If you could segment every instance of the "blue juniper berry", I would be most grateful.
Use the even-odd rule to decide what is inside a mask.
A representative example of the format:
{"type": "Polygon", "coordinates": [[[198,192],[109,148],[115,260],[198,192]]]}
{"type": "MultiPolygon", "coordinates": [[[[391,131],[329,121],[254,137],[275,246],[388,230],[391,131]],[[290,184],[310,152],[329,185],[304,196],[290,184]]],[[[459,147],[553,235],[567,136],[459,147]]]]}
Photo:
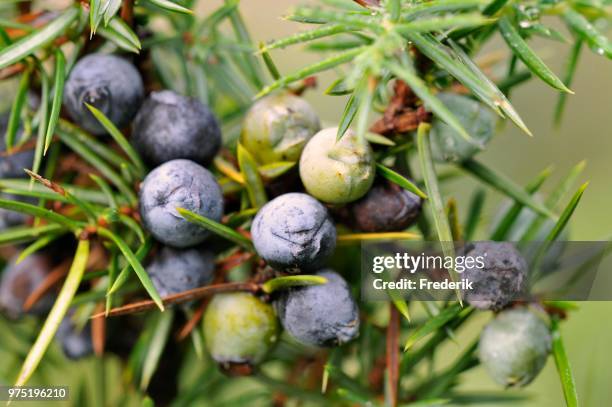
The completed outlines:
{"type": "Polygon", "coordinates": [[[106,133],[105,129],[91,113],[85,104],[89,104],[97,108],[119,128],[123,128],[129,124],[138,110],[144,98],[144,86],[137,68],[125,59],[111,54],[95,53],[86,56],[77,61],[66,82],[64,93],[64,104],[68,112],[74,121],[86,130],[96,135],[101,135],[106,133]]]}
{"type": "Polygon", "coordinates": [[[169,90],[154,92],[145,100],[134,121],[131,142],[148,164],[155,166],[174,159],[188,159],[205,166],[211,163],[221,145],[221,130],[217,120],[211,110],[197,99],[183,96],[169,90]]]}
{"type": "Polygon", "coordinates": [[[324,269],[315,274],[327,278],[327,283],[319,285],[305,286],[292,289],[280,294],[274,305],[282,325],[287,332],[298,341],[307,345],[322,347],[337,346],[355,339],[359,333],[359,309],[351,294],[347,282],[335,271],[328,269],[324,269]]]}
{"type": "Polygon", "coordinates": [[[177,159],[165,163],[156,168],[147,175],[142,184],[139,195],[139,206],[141,218],[144,226],[157,240],[167,245],[178,248],[184,248],[197,245],[203,241],[210,234],[207,230],[186,220],[177,212],[177,208],[183,208],[200,215],[220,222],[223,212],[223,196],[219,185],[212,174],[205,168],[192,161],[183,159],[177,159]]]}
{"type": "Polygon", "coordinates": [[[306,194],[300,193],[289,193],[280,196],[269,202],[261,208],[254,219],[251,231],[254,245],[257,252],[269,265],[280,270],[296,272],[302,270],[315,270],[321,267],[334,250],[336,243],[336,230],[332,220],[326,208],[314,198],[306,194]]]}

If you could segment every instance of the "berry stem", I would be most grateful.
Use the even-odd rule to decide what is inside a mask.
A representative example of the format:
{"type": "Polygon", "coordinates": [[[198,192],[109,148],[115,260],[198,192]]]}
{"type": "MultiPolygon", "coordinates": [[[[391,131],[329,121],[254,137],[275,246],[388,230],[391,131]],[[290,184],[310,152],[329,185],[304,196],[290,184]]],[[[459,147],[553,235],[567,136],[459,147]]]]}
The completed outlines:
{"type": "Polygon", "coordinates": [[[121,9],[120,13],[120,17],[131,27],[133,27],[134,5],[134,1],[132,0],[124,0],[121,9]]]}
{"type": "MultiPolygon", "coordinates": [[[[219,293],[244,291],[254,293],[260,291],[261,285],[250,282],[244,283],[228,283],[211,285],[197,288],[168,296],[162,298],[162,304],[167,305],[182,303],[209,296],[219,293]]],[[[107,316],[117,316],[139,312],[153,308],[157,305],[153,300],[143,300],[112,309],[107,316]]],[[[104,315],[103,311],[102,313],[93,314],[92,318],[96,318],[104,315]]]]}

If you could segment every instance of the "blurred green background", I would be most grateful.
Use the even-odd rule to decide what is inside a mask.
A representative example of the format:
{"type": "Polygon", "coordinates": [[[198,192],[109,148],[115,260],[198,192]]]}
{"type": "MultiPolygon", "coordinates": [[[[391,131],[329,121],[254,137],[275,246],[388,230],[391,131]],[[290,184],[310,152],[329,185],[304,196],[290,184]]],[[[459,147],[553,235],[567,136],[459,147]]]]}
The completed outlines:
{"type": "MultiPolygon", "coordinates": [[[[559,128],[554,128],[552,117],[558,94],[538,80],[533,80],[515,90],[511,100],[535,136],[531,139],[510,124],[502,129],[480,158],[523,185],[548,165],[554,165],[555,174],[546,184],[551,186],[581,160],[586,160],[587,166],[581,177],[582,182],[589,180],[590,184],[574,216],[571,226],[571,239],[576,240],[602,240],[612,236],[612,105],[612,65],[610,61],[584,50],[572,87],[576,94],[568,98],[564,120],[559,128]]],[[[581,401],[583,406],[608,406],[612,397],[612,353],[609,348],[612,341],[612,329],[607,321],[612,313],[612,302],[583,302],[580,309],[562,327],[570,360],[573,367],[581,401]]],[[[303,29],[299,24],[288,22],[280,18],[298,0],[242,0],[242,11],[254,39],[264,41],[279,38],[303,29]]],[[[525,405],[542,406],[563,406],[563,398],[554,362],[550,359],[543,373],[524,391],[534,397],[525,405]]],[[[344,98],[324,96],[322,92],[333,76],[328,74],[319,77],[319,87],[306,95],[319,112],[324,122],[331,124],[336,123],[344,106],[344,98]]],[[[288,73],[316,60],[317,56],[297,47],[276,51],[272,55],[282,73],[288,73]]],[[[566,45],[549,41],[537,40],[532,43],[558,73],[562,71],[569,49],[566,45]]],[[[471,193],[478,184],[467,178],[450,184],[444,192],[446,198],[453,196],[457,198],[460,212],[465,213],[471,193]]],[[[441,355],[450,362],[479,330],[478,326],[488,319],[488,315],[481,315],[478,321],[466,327],[459,335],[460,344],[448,344],[441,355]]],[[[480,367],[465,375],[461,390],[493,390],[498,388],[486,375],[480,367]]],[[[499,203],[499,196],[492,192],[487,194],[484,224],[488,224],[499,203]]],[[[223,1],[200,1],[198,14],[204,14],[219,6],[223,1]]],[[[498,39],[482,53],[507,53],[505,45],[498,39]]],[[[110,368],[106,376],[117,376],[120,372],[110,368]]],[[[505,66],[500,63],[498,72],[504,72],[505,66]]],[[[600,272],[610,272],[609,267],[600,272]]]]}

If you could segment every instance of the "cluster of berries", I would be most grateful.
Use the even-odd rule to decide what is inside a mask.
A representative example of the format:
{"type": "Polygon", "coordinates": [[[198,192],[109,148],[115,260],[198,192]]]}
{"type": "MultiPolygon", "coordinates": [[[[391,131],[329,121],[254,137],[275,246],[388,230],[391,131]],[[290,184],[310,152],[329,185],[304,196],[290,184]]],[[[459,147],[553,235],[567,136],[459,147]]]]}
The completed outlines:
{"type": "MultiPolygon", "coordinates": [[[[336,127],[322,129],[316,112],[303,98],[287,93],[265,97],[253,105],[245,117],[240,142],[261,166],[281,161],[299,162],[299,178],[258,211],[250,228],[255,251],[277,273],[312,273],[326,278],[326,284],[288,289],[265,300],[250,293],[219,293],[209,303],[203,320],[206,343],[211,356],[227,370],[237,364],[252,366],[260,363],[279,337],[279,324],[296,340],[307,346],[337,346],[356,338],[359,332],[359,309],[344,278],[326,264],[336,248],[337,231],[332,212],[350,227],[363,232],[403,231],[417,220],[423,204],[420,197],[376,176],[374,152],[367,141],[350,130],[338,141],[336,127]]],[[[207,169],[222,146],[221,126],[208,106],[168,90],[151,93],[146,99],[142,80],[135,66],[114,55],[90,54],[77,62],[66,83],[64,106],[74,121],[93,134],[104,135],[105,130],[91,113],[86,104],[96,107],[120,129],[132,123],[131,142],[151,169],[139,189],[139,211],[143,227],[163,245],[148,262],[147,271],[160,294],[165,296],[210,284],[214,280],[215,253],[203,245],[210,232],[183,218],[176,208],[182,208],[215,221],[221,221],[225,204],[222,190],[213,173],[207,169]]],[[[543,365],[551,345],[547,325],[526,308],[502,311],[482,332],[479,357],[495,379],[505,385],[524,385],[533,379],[543,365]]],[[[465,295],[468,302],[477,308],[500,311],[523,289],[527,267],[524,259],[510,243],[477,242],[468,255],[488,254],[484,269],[466,270],[465,276],[475,282],[476,290],[465,295]]],[[[51,267],[44,254],[33,254],[18,264],[11,262],[3,273],[0,288],[0,307],[11,316],[19,317],[25,298],[41,284],[51,267]]],[[[491,138],[496,123],[493,114],[479,103],[461,95],[443,94],[439,98],[456,115],[471,135],[483,145],[491,138]]],[[[441,161],[462,161],[474,155],[479,149],[443,122],[434,118],[432,139],[434,157],[441,161]]],[[[59,331],[67,355],[78,358],[91,352],[91,339],[86,332],[75,332],[69,319],[59,331]]],[[[0,177],[20,177],[33,159],[30,151],[1,158],[0,177]]],[[[24,222],[13,214],[1,212],[2,228],[24,222]]],[[[43,312],[54,298],[46,296],[32,311],[43,312]]]]}

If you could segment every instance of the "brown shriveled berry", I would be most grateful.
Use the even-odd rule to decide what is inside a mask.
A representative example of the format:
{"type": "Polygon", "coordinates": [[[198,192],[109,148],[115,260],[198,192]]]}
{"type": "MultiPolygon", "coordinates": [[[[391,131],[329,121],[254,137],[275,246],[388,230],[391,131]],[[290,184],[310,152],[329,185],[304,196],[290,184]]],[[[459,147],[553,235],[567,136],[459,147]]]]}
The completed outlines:
{"type": "Polygon", "coordinates": [[[419,196],[392,183],[386,182],[378,182],[363,198],[349,205],[349,209],[352,227],[364,232],[383,232],[404,230],[415,222],[421,212],[422,200],[419,196]]]}

